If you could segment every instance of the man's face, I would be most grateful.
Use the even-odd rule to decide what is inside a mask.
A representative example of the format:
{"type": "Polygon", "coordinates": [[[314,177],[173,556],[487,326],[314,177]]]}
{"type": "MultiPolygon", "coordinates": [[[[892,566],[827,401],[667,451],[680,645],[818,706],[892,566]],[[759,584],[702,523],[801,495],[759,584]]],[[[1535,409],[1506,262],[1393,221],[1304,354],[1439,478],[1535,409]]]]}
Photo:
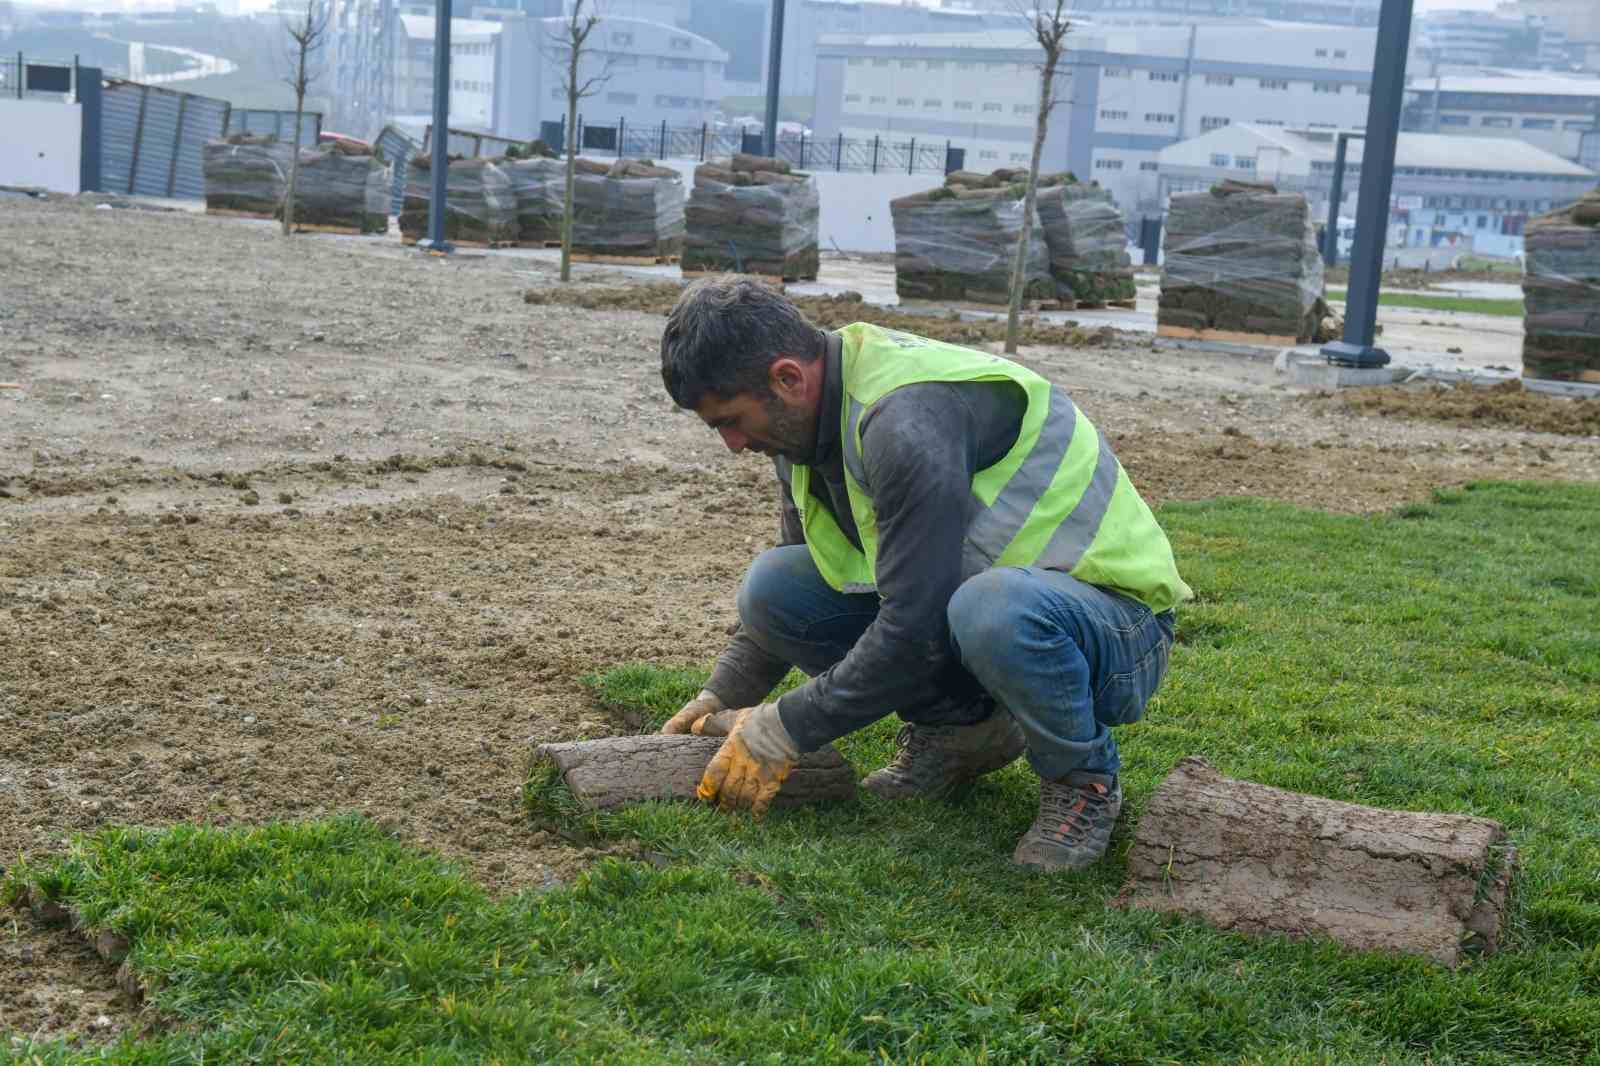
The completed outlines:
{"type": "Polygon", "coordinates": [[[780,456],[794,463],[809,463],[816,445],[816,412],[787,402],[775,391],[762,396],[748,393],[725,399],[709,393],[695,410],[706,424],[718,432],[727,447],[734,453],[748,450],[769,456],[780,456]]]}

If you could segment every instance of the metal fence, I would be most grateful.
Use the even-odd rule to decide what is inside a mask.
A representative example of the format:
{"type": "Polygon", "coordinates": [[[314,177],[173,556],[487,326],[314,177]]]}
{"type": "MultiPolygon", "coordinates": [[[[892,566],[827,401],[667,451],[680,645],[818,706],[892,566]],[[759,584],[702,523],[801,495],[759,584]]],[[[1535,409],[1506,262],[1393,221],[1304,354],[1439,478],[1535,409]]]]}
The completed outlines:
{"type": "MultiPolygon", "coordinates": [[[[847,138],[842,135],[819,139],[810,135],[780,134],[775,154],[799,169],[881,173],[946,173],[963,168],[966,150],[942,138],[847,138]]],[[[621,118],[611,125],[586,121],[581,114],[578,121],[578,141],[582,152],[615,153],[618,157],[703,160],[744,152],[761,155],[765,149],[762,134],[746,129],[715,129],[706,124],[696,127],[673,127],[663,122],[657,125],[634,125],[621,118]]],[[[544,122],[540,136],[554,147],[565,148],[564,122],[544,122]]]]}
{"type": "Polygon", "coordinates": [[[43,61],[16,53],[0,57],[0,97],[15,98],[49,98],[72,99],[77,93],[78,64],[74,61],[43,61]]]}
{"type": "Polygon", "coordinates": [[[374,143],[385,159],[392,164],[391,185],[391,213],[397,215],[402,212],[409,161],[421,151],[421,146],[405,133],[391,125],[384,128],[374,143]]]}
{"type": "Polygon", "coordinates": [[[108,80],[103,94],[102,117],[101,179],[103,191],[160,197],[196,199],[204,197],[203,150],[207,141],[221,138],[228,127],[231,105],[222,100],[126,81],[108,80]]]}
{"type": "MultiPolygon", "coordinates": [[[[226,133],[272,134],[282,141],[288,141],[295,124],[295,115],[294,111],[255,109],[232,109],[228,115],[226,133]]],[[[316,147],[320,142],[323,115],[319,112],[303,112],[297,143],[302,147],[316,147]]]]}

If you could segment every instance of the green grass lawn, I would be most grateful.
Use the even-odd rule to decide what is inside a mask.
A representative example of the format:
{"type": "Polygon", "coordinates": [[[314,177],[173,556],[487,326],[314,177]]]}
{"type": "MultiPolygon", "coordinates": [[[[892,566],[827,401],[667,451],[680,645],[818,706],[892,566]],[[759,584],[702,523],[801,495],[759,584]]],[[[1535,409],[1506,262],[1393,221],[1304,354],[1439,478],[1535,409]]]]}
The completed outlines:
{"type": "MultiPolygon", "coordinates": [[[[1380,307],[1403,307],[1429,310],[1462,312],[1512,317],[1522,317],[1524,313],[1523,301],[1519,299],[1491,299],[1408,293],[1379,292],[1379,303],[1380,307]]],[[[1347,299],[1347,289],[1328,289],[1326,296],[1329,301],[1342,302],[1347,299]]]]}
{"type": "MultiPolygon", "coordinates": [[[[1131,830],[1119,829],[1108,861],[1088,873],[1050,877],[1011,870],[1009,849],[1032,818],[1037,785],[1019,763],[952,804],[879,802],[748,819],[685,805],[652,805],[568,823],[566,830],[637,839],[651,861],[607,859],[570,887],[495,901],[447,866],[416,854],[358,818],[250,829],[106,830],[76,841],[65,855],[19,864],[5,882],[13,896],[31,884],[131,939],[131,965],[155,984],[154,1005],[175,1024],[168,1033],[113,1045],[98,1062],[994,1062],[1348,1064],[1600,1063],[1600,490],[1600,486],[1481,484],[1385,515],[1344,518],[1242,499],[1166,505],[1160,513],[1199,601],[1182,611],[1170,676],[1143,723],[1121,730],[1130,824],[1176,759],[1200,752],[1230,775],[1380,806],[1464,812],[1504,820],[1522,852],[1506,951],[1451,971],[1414,959],[1343,953],[1327,943],[1245,939],[1179,920],[1111,908],[1131,830]]],[[[624,666],[592,681],[599,698],[659,721],[697,688],[704,672],[624,666]]],[[[840,744],[863,772],[888,756],[892,719],[840,744]]],[[[21,1044],[11,1054],[28,1062],[79,1062],[83,1050],[21,1044]]]]}

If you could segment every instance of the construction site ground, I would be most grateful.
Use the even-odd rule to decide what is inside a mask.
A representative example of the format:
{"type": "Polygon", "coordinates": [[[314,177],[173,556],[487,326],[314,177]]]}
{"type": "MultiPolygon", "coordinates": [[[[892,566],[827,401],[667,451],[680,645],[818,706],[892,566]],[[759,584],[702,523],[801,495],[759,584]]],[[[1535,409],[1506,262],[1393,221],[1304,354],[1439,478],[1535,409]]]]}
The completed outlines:
{"type": "MultiPolygon", "coordinates": [[[[568,289],[595,294],[593,310],[523,298],[559,286],[547,256],[429,256],[390,240],[284,239],[268,227],[174,212],[99,209],[72,201],[0,201],[0,380],[23,385],[0,396],[0,865],[59,849],[68,833],[103,824],[255,821],[361,810],[417,845],[455,858],[496,891],[551,885],[595,855],[529,826],[518,793],[531,743],[636,729],[598,705],[581,684],[585,674],[626,662],[709,665],[734,625],[733,596],[748,559],[772,542],[777,524],[771,466],[755,456],[730,456],[695,416],[674,410],[659,380],[660,301],[599,292],[639,282],[625,271],[584,268],[568,289]]],[[[1399,392],[1314,396],[1291,386],[1268,359],[1157,347],[1148,333],[1092,331],[1078,348],[1026,347],[1020,360],[1063,384],[1111,439],[1134,481],[1151,502],[1245,494],[1346,513],[1386,509],[1480,477],[1600,480],[1600,402],[1418,385],[1399,392]]],[[[0,1034],[113,1033],[138,1021],[107,968],[69,934],[48,932],[24,916],[0,924],[0,1034]]]]}

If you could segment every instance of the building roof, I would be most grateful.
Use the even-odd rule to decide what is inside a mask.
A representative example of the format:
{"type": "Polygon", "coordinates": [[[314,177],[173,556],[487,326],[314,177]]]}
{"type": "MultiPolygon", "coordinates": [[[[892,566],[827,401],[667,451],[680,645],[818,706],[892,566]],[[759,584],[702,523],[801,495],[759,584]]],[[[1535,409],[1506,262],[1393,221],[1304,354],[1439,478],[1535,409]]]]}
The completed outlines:
{"type": "MultiPolygon", "coordinates": [[[[1529,72],[1522,74],[1504,74],[1480,76],[1445,76],[1437,80],[1440,92],[1512,95],[1531,95],[1600,97],[1600,78],[1588,77],[1568,77],[1542,72],[1529,72]]],[[[1411,80],[1409,87],[1412,91],[1431,91],[1435,88],[1436,80],[1428,77],[1419,77],[1411,80]]]]}
{"type": "MultiPolygon", "coordinates": [[[[1494,138],[1401,132],[1396,143],[1396,167],[1525,174],[1546,177],[1596,178],[1593,171],[1526,142],[1510,138],[1494,138]]],[[[1176,156],[1207,148],[1208,142],[1235,144],[1240,135],[1250,136],[1262,147],[1276,148],[1315,162],[1331,162],[1336,154],[1336,131],[1312,130],[1287,130],[1242,123],[1225,126],[1162,150],[1163,163],[1171,151],[1176,156]]],[[[1363,156],[1364,139],[1354,137],[1348,144],[1347,163],[1359,163],[1363,156]]]]}
{"type": "MultiPolygon", "coordinates": [[[[499,21],[472,19],[452,18],[450,26],[452,41],[466,37],[492,36],[499,33],[505,24],[499,21]]],[[[407,37],[418,40],[432,40],[435,36],[435,16],[401,15],[400,18],[407,37]]]]}

